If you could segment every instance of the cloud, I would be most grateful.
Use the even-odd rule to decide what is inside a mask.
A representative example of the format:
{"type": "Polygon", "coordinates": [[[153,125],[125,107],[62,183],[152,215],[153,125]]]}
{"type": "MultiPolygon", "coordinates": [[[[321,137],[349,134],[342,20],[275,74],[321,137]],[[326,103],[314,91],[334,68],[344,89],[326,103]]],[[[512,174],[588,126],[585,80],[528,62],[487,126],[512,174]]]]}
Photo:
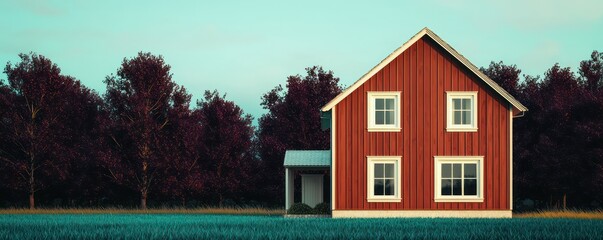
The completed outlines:
{"type": "Polygon", "coordinates": [[[67,12],[60,8],[49,0],[16,0],[12,1],[16,6],[20,8],[36,15],[43,16],[58,16],[63,15],[67,12]]]}
{"type": "MultiPolygon", "coordinates": [[[[518,65],[520,66],[524,66],[525,69],[538,69],[540,70],[549,68],[561,58],[562,53],[562,49],[561,44],[555,41],[550,40],[546,40],[541,42],[536,43],[535,46],[531,48],[532,50],[525,52],[520,59],[518,65]]],[[[524,72],[524,74],[535,75],[533,74],[538,74],[541,72],[524,72]]]]}
{"type": "Polygon", "coordinates": [[[262,42],[263,38],[257,34],[249,31],[242,31],[242,32],[234,30],[207,24],[191,29],[191,33],[189,35],[190,44],[193,45],[204,44],[210,47],[220,47],[243,46],[248,46],[251,44],[256,44],[262,42]]]}
{"type": "Polygon", "coordinates": [[[547,28],[552,28],[562,26],[577,26],[603,21],[603,1],[599,0],[574,0],[570,1],[564,0],[515,0],[493,1],[455,0],[434,0],[436,4],[448,11],[457,12],[464,15],[465,18],[470,17],[489,23],[489,26],[504,23],[509,24],[523,30],[530,30],[547,28]]]}
{"type": "Polygon", "coordinates": [[[554,0],[552,1],[546,1],[538,0],[534,1],[514,0],[508,1],[493,1],[494,9],[501,10],[502,17],[516,26],[527,29],[556,27],[557,26],[567,26],[585,24],[591,23],[603,20],[603,1],[599,0],[585,0],[563,1],[554,0]]]}

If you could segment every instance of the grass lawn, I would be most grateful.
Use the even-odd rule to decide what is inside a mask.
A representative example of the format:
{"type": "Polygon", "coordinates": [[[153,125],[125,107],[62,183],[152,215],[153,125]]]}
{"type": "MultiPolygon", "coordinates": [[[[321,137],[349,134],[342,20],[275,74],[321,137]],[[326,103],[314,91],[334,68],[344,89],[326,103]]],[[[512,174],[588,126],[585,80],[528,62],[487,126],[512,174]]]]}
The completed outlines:
{"type": "Polygon", "coordinates": [[[555,219],[537,218],[493,219],[321,219],[284,218],[276,216],[225,215],[201,214],[0,214],[0,239],[7,239],[168,239],[308,239],[407,239],[412,238],[425,239],[603,239],[603,220],[591,219],[575,219],[559,218],[555,219]]]}
{"type": "Polygon", "coordinates": [[[225,214],[248,215],[283,215],[285,212],[281,209],[251,208],[209,208],[150,208],[145,210],[126,208],[39,208],[35,209],[19,208],[0,209],[0,215],[5,214],[225,214]]]}
{"type": "Polygon", "coordinates": [[[582,211],[580,210],[546,210],[544,211],[528,212],[524,213],[514,214],[513,217],[526,218],[568,218],[589,219],[599,219],[603,220],[603,210],[582,211]]]}

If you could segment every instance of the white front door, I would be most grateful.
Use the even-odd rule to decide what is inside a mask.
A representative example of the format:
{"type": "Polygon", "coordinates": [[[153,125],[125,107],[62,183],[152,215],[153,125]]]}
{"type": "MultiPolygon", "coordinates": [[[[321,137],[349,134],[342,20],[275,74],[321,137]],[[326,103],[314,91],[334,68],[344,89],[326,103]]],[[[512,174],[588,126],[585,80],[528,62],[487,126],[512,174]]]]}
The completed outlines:
{"type": "Polygon", "coordinates": [[[318,204],[323,202],[323,174],[302,174],[302,202],[308,205],[313,208],[318,204]]]}

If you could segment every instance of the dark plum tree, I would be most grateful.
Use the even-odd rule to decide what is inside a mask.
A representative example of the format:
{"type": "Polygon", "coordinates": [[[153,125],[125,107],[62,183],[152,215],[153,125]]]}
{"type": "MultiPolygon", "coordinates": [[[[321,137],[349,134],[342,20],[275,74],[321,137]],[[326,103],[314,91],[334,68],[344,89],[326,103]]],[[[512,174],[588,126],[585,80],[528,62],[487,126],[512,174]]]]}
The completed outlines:
{"type": "Polygon", "coordinates": [[[516,65],[505,65],[501,60],[499,63],[491,62],[488,68],[480,68],[481,71],[493,80],[499,84],[499,85],[513,96],[519,96],[519,75],[521,72],[516,65]]]}
{"type": "Polygon", "coordinates": [[[170,167],[180,163],[172,161],[182,159],[179,157],[167,157],[169,154],[161,151],[173,150],[169,155],[181,155],[180,149],[171,149],[162,145],[170,143],[166,131],[168,125],[175,120],[169,117],[179,116],[172,111],[185,109],[190,99],[183,88],[179,88],[172,80],[170,66],[165,63],[162,57],[142,52],[132,59],[124,59],[116,75],[108,76],[105,81],[107,88],[105,97],[110,115],[111,125],[109,134],[115,154],[104,159],[104,165],[116,183],[130,188],[138,193],[140,197],[140,207],[146,210],[148,194],[168,178],[165,174],[170,167]]]}
{"type": "Polygon", "coordinates": [[[603,199],[603,52],[593,51],[590,59],[581,61],[578,73],[580,76],[579,80],[587,92],[586,97],[589,100],[575,111],[580,123],[575,125],[574,131],[576,135],[580,136],[578,144],[583,147],[585,161],[592,162],[591,174],[592,178],[585,181],[586,183],[583,188],[587,189],[584,193],[591,202],[594,199],[603,199]]]}
{"type": "Polygon", "coordinates": [[[33,54],[20,54],[21,61],[14,65],[8,63],[4,69],[8,84],[0,86],[1,122],[2,139],[0,145],[0,162],[3,176],[7,177],[6,181],[12,188],[29,193],[29,208],[35,208],[35,193],[41,189],[59,183],[69,177],[71,173],[71,169],[77,161],[88,161],[92,156],[87,153],[93,145],[88,143],[88,133],[94,126],[100,98],[95,93],[84,87],[76,80],[71,77],[62,75],[59,68],[44,56],[33,54]]]}
{"type": "Polygon", "coordinates": [[[69,174],[66,175],[65,181],[44,192],[45,196],[51,197],[54,199],[64,199],[73,202],[77,201],[82,202],[89,202],[100,193],[103,182],[99,181],[100,174],[98,166],[98,162],[99,154],[103,154],[105,150],[98,142],[101,136],[98,127],[102,120],[106,116],[106,112],[102,107],[104,102],[98,94],[84,87],[79,86],[79,81],[72,91],[64,91],[61,95],[62,100],[66,104],[65,111],[61,117],[61,124],[62,128],[53,129],[67,136],[63,138],[58,138],[59,135],[55,134],[55,139],[61,146],[61,154],[66,155],[64,158],[69,160],[69,174]]]}
{"type": "Polygon", "coordinates": [[[278,201],[282,200],[281,194],[284,190],[283,161],[285,150],[290,149],[304,150],[309,149],[329,149],[330,139],[329,132],[321,130],[320,119],[320,108],[343,90],[338,84],[339,78],[333,76],[333,71],[326,71],[321,67],[315,66],[306,69],[307,75],[303,77],[299,75],[287,77],[286,92],[280,85],[263,95],[261,105],[270,112],[259,118],[259,128],[257,136],[259,155],[265,168],[263,181],[262,185],[268,187],[268,191],[271,196],[280,196],[272,200],[278,201]]]}
{"type": "Polygon", "coordinates": [[[603,52],[593,51],[591,55],[591,58],[587,60],[581,61],[579,69],[580,81],[584,84],[585,88],[592,92],[595,92],[603,88],[603,52]]]}
{"type": "Polygon", "coordinates": [[[530,161],[534,161],[535,172],[552,173],[556,174],[531,174],[530,179],[534,187],[533,191],[544,190],[549,194],[550,198],[556,201],[564,196],[572,189],[576,188],[577,178],[570,177],[579,172],[579,154],[573,142],[565,142],[575,137],[570,126],[575,123],[575,117],[572,113],[575,107],[584,102],[583,92],[579,85],[573,72],[568,68],[562,68],[557,64],[546,72],[543,80],[540,85],[539,95],[536,101],[542,111],[534,113],[537,118],[539,130],[535,144],[527,147],[531,149],[530,161]],[[537,186],[541,186],[538,190],[537,186]]]}
{"type": "Polygon", "coordinates": [[[251,139],[253,135],[252,119],[251,115],[246,114],[232,101],[225,100],[225,96],[220,96],[217,91],[206,91],[204,95],[204,99],[197,103],[198,107],[194,112],[199,115],[200,124],[202,127],[200,142],[200,146],[201,156],[207,166],[206,170],[210,186],[209,190],[217,195],[219,207],[223,205],[225,197],[234,198],[239,198],[244,193],[248,192],[250,187],[254,185],[250,184],[252,171],[255,167],[256,163],[251,151],[252,143],[251,139]]]}
{"type": "Polygon", "coordinates": [[[177,87],[172,99],[173,107],[168,112],[169,123],[165,126],[164,133],[165,141],[160,146],[158,153],[165,159],[171,163],[164,169],[163,175],[165,179],[157,184],[160,186],[158,192],[168,199],[181,200],[182,206],[186,206],[187,199],[201,196],[206,185],[207,177],[202,172],[205,168],[203,159],[201,158],[199,143],[203,137],[201,130],[201,124],[198,115],[190,110],[191,95],[187,93],[184,87],[177,87]]]}
{"type": "Polygon", "coordinates": [[[557,64],[547,71],[542,80],[527,75],[524,82],[517,84],[520,71],[514,66],[508,66],[501,63],[491,63],[488,69],[481,69],[488,75],[516,97],[530,109],[523,117],[514,122],[514,171],[515,193],[517,197],[535,199],[549,207],[590,207],[590,203],[601,196],[602,185],[601,174],[603,167],[603,125],[600,120],[603,116],[603,106],[599,92],[602,71],[599,57],[595,51],[589,60],[581,62],[580,79],[568,68],[562,68],[557,64]]]}

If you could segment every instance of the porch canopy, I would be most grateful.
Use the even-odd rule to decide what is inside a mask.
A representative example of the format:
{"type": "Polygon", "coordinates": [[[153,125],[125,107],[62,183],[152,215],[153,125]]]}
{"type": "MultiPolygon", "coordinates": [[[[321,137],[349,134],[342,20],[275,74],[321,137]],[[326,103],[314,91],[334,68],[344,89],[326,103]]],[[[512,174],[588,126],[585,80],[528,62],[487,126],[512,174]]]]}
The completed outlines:
{"type": "MultiPolygon", "coordinates": [[[[294,170],[330,170],[331,164],[331,150],[286,150],[284,161],[285,173],[285,207],[286,211],[293,203],[294,195],[294,170]]],[[[307,175],[302,175],[302,202],[312,206],[323,201],[323,188],[322,175],[309,174],[307,175]]]]}

